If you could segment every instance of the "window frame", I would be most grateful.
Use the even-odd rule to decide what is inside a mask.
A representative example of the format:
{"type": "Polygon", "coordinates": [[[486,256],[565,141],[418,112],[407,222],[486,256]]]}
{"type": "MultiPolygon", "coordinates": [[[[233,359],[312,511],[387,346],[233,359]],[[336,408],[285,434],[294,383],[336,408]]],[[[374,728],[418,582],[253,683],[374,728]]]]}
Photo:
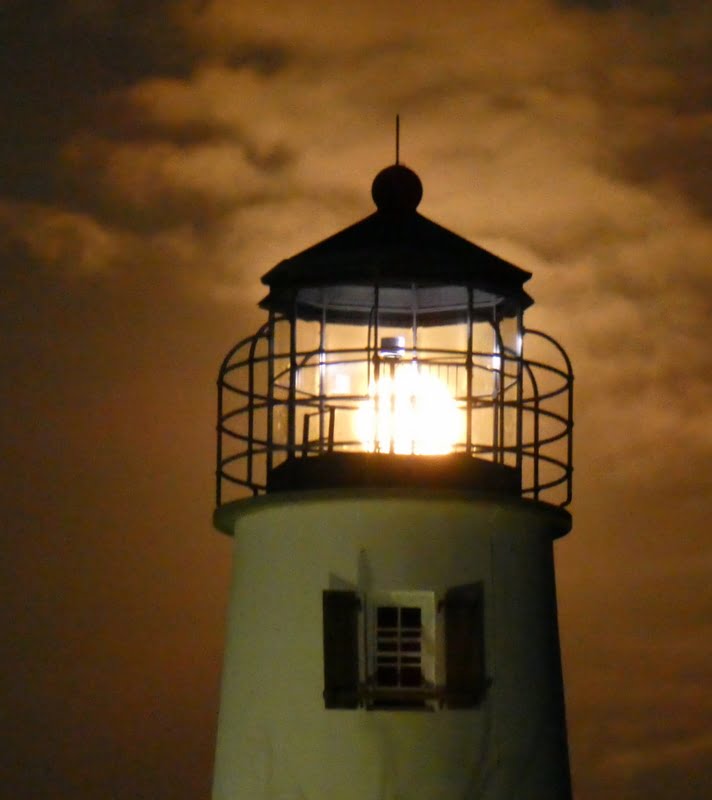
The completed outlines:
{"type": "Polygon", "coordinates": [[[450,587],[436,603],[436,592],[429,590],[403,590],[379,591],[363,594],[350,590],[323,590],[324,696],[325,708],[365,708],[371,710],[439,709],[470,709],[478,707],[483,701],[492,682],[486,675],[484,584],[480,582],[450,587]],[[396,665],[401,668],[401,656],[409,652],[399,647],[402,642],[400,611],[395,639],[397,650],[379,649],[378,608],[419,608],[421,613],[420,662],[422,681],[418,686],[403,685],[399,672],[397,685],[382,685],[377,678],[379,657],[397,652],[396,665]]]}

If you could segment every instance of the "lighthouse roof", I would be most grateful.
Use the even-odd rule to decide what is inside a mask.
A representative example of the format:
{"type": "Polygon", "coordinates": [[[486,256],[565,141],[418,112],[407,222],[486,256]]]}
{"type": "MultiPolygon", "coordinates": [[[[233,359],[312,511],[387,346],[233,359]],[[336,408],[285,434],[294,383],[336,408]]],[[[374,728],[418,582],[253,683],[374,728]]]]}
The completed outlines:
{"type": "MultiPolygon", "coordinates": [[[[372,195],[377,207],[374,213],[278,264],[261,278],[270,292],[261,304],[264,308],[289,312],[298,294],[307,296],[320,287],[341,287],[341,294],[348,293],[348,287],[410,288],[414,286],[431,287],[450,303],[447,287],[461,287],[474,293],[475,303],[498,308],[499,315],[510,316],[533,303],[522,287],[531,274],[423,216],[416,210],[422,196],[422,185],[417,175],[405,166],[397,164],[380,171],[373,182],[372,195]]],[[[437,297],[429,299],[437,305],[437,297]]]]}

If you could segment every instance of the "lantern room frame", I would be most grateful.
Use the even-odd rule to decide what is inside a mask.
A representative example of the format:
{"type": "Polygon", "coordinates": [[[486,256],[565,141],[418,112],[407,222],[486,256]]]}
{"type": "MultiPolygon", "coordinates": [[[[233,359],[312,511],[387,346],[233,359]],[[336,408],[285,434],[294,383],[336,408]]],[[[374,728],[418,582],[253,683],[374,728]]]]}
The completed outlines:
{"type": "Polygon", "coordinates": [[[265,326],[227,352],[218,377],[217,507],[244,494],[306,489],[359,487],[400,488],[434,487],[481,492],[501,491],[563,507],[571,503],[573,376],[568,354],[549,334],[524,327],[523,314],[533,301],[522,287],[531,274],[420,215],[416,209],[423,193],[419,177],[400,163],[379,172],[372,185],[375,213],[273,267],[262,279],[270,291],[261,304],[269,316],[265,326]],[[442,416],[418,417],[420,399],[412,388],[411,405],[395,402],[395,383],[405,377],[447,386],[457,424],[446,449],[422,448],[413,432],[396,442],[395,425],[407,418],[413,428],[441,427],[442,416]],[[366,412],[375,420],[373,436],[359,434],[359,421],[366,412]],[[380,421],[390,417],[384,403],[390,403],[391,432],[383,438],[380,421]],[[391,380],[390,396],[382,389],[391,380]]]}

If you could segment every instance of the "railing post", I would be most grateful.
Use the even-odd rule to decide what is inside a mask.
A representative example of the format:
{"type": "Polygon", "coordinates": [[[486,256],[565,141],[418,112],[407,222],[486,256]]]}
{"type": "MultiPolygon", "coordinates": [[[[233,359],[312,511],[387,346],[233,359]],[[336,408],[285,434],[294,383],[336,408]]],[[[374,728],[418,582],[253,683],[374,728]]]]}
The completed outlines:
{"type": "Polygon", "coordinates": [[[319,346],[319,450],[320,455],[323,449],[324,431],[324,419],[323,419],[325,403],[325,377],[326,370],[325,347],[326,303],[325,290],[322,288],[322,317],[320,321],[319,346]]]}
{"type": "Polygon", "coordinates": [[[468,286],[467,316],[467,324],[468,328],[467,335],[466,378],[466,453],[471,456],[473,448],[472,437],[472,425],[473,403],[472,393],[473,389],[473,332],[472,328],[473,324],[472,315],[473,289],[468,286]]]}
{"type": "Polygon", "coordinates": [[[334,439],[335,425],[335,407],[331,406],[330,405],[329,410],[328,443],[327,450],[328,454],[333,452],[334,439]]]}
{"type": "Polygon", "coordinates": [[[539,421],[540,423],[539,412],[539,398],[538,383],[532,372],[532,381],[534,389],[534,473],[533,477],[534,493],[534,499],[539,500],[539,453],[540,447],[539,442],[540,430],[539,421]]]}
{"type": "Polygon", "coordinates": [[[222,428],[223,400],[222,396],[223,390],[223,386],[222,382],[223,376],[223,369],[221,368],[217,383],[217,421],[216,430],[217,436],[216,459],[216,493],[215,497],[216,509],[221,505],[222,493],[222,428]]]}
{"type": "Polygon", "coordinates": [[[303,419],[302,442],[301,453],[302,451],[302,457],[306,457],[308,453],[309,445],[309,431],[310,419],[311,415],[305,414],[303,419]]]}
{"type": "Polygon", "coordinates": [[[295,298],[289,323],[290,327],[289,378],[288,403],[288,436],[287,447],[288,457],[293,457],[295,454],[296,440],[296,380],[297,376],[296,337],[296,324],[297,320],[296,311],[296,298],[295,298]]]}
{"type": "Polygon", "coordinates": [[[379,330],[379,287],[378,284],[373,288],[375,289],[374,306],[374,352],[373,359],[374,381],[374,452],[380,452],[380,437],[379,433],[380,407],[379,381],[380,377],[380,353],[379,330]]]}
{"type": "Polygon", "coordinates": [[[257,342],[259,335],[256,335],[250,348],[248,371],[248,444],[247,467],[247,482],[251,487],[253,483],[253,479],[254,415],[254,359],[257,342]]]}
{"type": "Polygon", "coordinates": [[[573,393],[574,389],[573,378],[573,373],[569,371],[568,389],[567,428],[567,463],[566,467],[567,487],[567,491],[565,505],[568,505],[572,499],[572,484],[573,462],[573,393]]]}
{"type": "Polygon", "coordinates": [[[516,408],[516,468],[520,478],[520,487],[521,489],[523,459],[522,449],[523,443],[523,434],[522,430],[523,418],[523,410],[522,406],[523,400],[523,372],[524,336],[521,310],[517,316],[517,337],[518,351],[516,354],[516,371],[517,375],[516,408]]]}
{"type": "Polygon", "coordinates": [[[268,350],[267,373],[267,411],[265,481],[266,482],[273,465],[274,401],[274,362],[275,316],[273,311],[270,311],[268,325],[268,350]]]}

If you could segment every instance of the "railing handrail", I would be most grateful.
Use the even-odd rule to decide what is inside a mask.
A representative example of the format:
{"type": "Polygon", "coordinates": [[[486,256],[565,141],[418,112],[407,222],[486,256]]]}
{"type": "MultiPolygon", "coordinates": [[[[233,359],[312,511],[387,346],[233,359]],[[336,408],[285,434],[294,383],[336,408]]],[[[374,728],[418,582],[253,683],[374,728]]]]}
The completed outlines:
{"type": "MultiPolygon", "coordinates": [[[[222,504],[222,481],[245,488],[256,494],[267,490],[266,465],[279,458],[351,449],[360,442],[336,433],[337,414],[351,414],[374,396],[368,392],[330,393],[296,386],[296,381],[280,382],[283,375],[291,376],[292,369],[314,371],[321,369],[366,365],[373,356],[373,348],[354,347],[324,348],[275,353],[272,342],[273,324],[266,323],[257,333],[238,342],[222,360],[218,381],[217,470],[216,504],[222,504]],[[301,433],[291,442],[275,434],[280,408],[294,417],[299,408],[301,433]],[[285,369],[276,374],[272,364],[283,360],[285,369]],[[318,419],[318,435],[312,436],[311,424],[318,419]],[[266,425],[273,435],[260,434],[258,429],[266,425]],[[260,374],[264,364],[272,382],[260,374]],[[264,343],[268,352],[260,351],[264,343]]],[[[500,387],[497,392],[474,390],[474,381],[467,377],[467,393],[453,393],[459,408],[464,406],[467,416],[492,410],[498,431],[491,442],[472,440],[469,422],[466,440],[455,443],[454,452],[469,452],[476,457],[488,456],[501,463],[513,455],[519,470],[530,464],[532,476],[522,485],[522,495],[537,498],[564,484],[567,495],[559,505],[565,506],[571,501],[573,378],[570,359],[561,345],[547,333],[526,328],[523,335],[538,338],[553,346],[563,365],[524,357],[502,347],[495,351],[468,351],[434,347],[405,348],[401,364],[413,363],[428,371],[455,370],[455,384],[462,386],[457,375],[491,374],[500,387]],[[506,409],[516,412],[517,433],[514,444],[508,443],[504,416],[506,409]],[[564,455],[552,455],[551,446],[565,441],[564,455]],[[551,406],[552,401],[566,403],[565,410],[551,406]],[[516,398],[504,395],[516,389],[516,398]],[[540,472],[546,464],[546,475],[540,472]]]]}

